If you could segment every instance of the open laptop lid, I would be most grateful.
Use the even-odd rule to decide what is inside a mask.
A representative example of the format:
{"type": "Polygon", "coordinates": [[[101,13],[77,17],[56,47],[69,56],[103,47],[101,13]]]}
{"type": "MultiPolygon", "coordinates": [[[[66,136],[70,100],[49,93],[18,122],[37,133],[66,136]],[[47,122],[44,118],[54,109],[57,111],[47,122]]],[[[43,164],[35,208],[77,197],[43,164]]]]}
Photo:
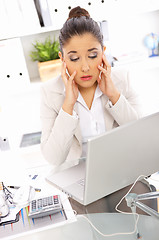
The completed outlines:
{"type": "Polygon", "coordinates": [[[79,165],[47,177],[47,179],[60,189],[67,193],[76,200],[84,205],[91,203],[134,182],[139,175],[145,175],[147,176],[159,170],[159,113],[157,113],[147,117],[119,127],[104,134],[89,140],[88,143],[88,149],[86,163],[86,170],[85,168],[85,164],[79,165]],[[82,187],[78,191],[77,180],[79,178],[84,177],[85,174],[85,188],[83,192],[82,187]]]}
{"type": "Polygon", "coordinates": [[[155,113],[132,123],[127,124],[119,127],[108,132],[104,134],[94,138],[88,141],[88,147],[86,167],[85,193],[84,198],[84,206],[103,197],[122,188],[131,184],[135,181],[138,176],[143,175],[147,176],[159,170],[159,113],[155,113]]]}

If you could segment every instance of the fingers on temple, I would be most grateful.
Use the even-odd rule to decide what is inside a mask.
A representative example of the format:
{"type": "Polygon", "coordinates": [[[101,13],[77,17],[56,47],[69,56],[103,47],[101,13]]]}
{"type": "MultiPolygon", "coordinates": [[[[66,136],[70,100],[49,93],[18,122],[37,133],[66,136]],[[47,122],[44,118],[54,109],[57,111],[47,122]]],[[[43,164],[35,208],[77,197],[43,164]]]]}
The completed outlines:
{"type": "MultiPolygon", "coordinates": [[[[105,74],[107,73],[107,70],[103,67],[105,66],[101,67],[100,64],[98,67],[101,71],[102,72],[105,74]]],[[[100,74],[101,76],[101,73],[100,74]]]]}
{"type": "Polygon", "coordinates": [[[111,68],[111,66],[108,61],[104,53],[103,56],[103,61],[106,67],[107,68],[111,68]]]}
{"type": "Polygon", "coordinates": [[[62,70],[61,73],[63,80],[65,84],[67,83],[67,79],[66,68],[66,64],[67,63],[63,62],[62,70]]]}

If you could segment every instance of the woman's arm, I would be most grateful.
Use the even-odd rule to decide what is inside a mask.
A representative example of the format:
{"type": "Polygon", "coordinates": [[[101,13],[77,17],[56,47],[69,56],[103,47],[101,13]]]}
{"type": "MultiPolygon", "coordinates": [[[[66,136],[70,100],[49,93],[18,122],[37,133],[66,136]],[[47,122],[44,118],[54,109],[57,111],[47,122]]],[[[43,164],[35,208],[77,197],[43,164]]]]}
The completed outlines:
{"type": "MultiPolygon", "coordinates": [[[[115,83],[120,93],[120,96],[117,102],[113,105],[112,106],[108,100],[108,102],[105,107],[113,117],[118,124],[121,125],[131,121],[136,120],[142,117],[143,113],[142,112],[142,108],[141,101],[139,96],[134,90],[131,85],[130,73],[128,71],[123,74],[121,74],[121,79],[122,78],[124,78],[115,83]]],[[[119,77],[120,79],[120,75],[119,73],[117,77],[119,77]]]]}
{"type": "Polygon", "coordinates": [[[115,70],[113,74],[112,75],[111,67],[106,58],[104,54],[103,56],[103,66],[98,66],[99,70],[101,71],[101,75],[99,76],[98,83],[100,88],[103,93],[103,94],[107,96],[109,100],[106,105],[106,108],[111,115],[118,124],[119,125],[121,125],[131,121],[136,120],[140,117],[141,117],[141,104],[139,100],[139,97],[132,88],[130,82],[131,84],[129,73],[128,71],[120,70],[115,70]]]}
{"type": "MultiPolygon", "coordinates": [[[[62,107],[58,113],[58,111],[54,105],[53,106],[54,102],[53,95],[56,99],[57,95],[57,93],[56,92],[55,97],[52,93],[51,100],[51,104],[48,99],[48,95],[50,93],[45,91],[48,91],[42,85],[41,90],[41,117],[42,127],[41,148],[42,152],[46,160],[48,161],[52,164],[57,166],[62,164],[66,159],[72,144],[73,136],[75,132],[78,122],[78,118],[70,115],[62,110],[62,107]]],[[[58,94],[59,96],[57,97],[63,97],[58,94]]]]}
{"type": "MultiPolygon", "coordinates": [[[[61,165],[66,159],[71,147],[74,134],[77,127],[78,121],[78,117],[73,115],[73,109],[75,104],[78,97],[78,88],[74,80],[76,74],[75,70],[70,77],[66,72],[66,63],[63,61],[61,75],[63,82],[65,86],[65,96],[61,93],[54,92],[54,88],[55,86],[51,86],[51,89],[47,89],[41,88],[41,94],[42,98],[41,105],[42,134],[41,141],[41,149],[44,156],[46,160],[53,164],[57,166],[61,165]],[[59,106],[59,101],[61,105],[57,108],[55,105],[55,101],[59,106]]],[[[56,82],[56,86],[60,83],[56,82]]]]}

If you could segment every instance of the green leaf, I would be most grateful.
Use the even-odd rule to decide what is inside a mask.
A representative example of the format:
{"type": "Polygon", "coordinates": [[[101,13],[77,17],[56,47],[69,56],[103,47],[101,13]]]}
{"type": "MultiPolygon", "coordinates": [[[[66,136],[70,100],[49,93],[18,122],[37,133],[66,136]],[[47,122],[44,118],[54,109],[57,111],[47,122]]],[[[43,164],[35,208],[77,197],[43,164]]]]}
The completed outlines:
{"type": "Polygon", "coordinates": [[[36,42],[32,44],[34,49],[34,50],[30,52],[30,56],[32,60],[32,61],[36,61],[43,62],[56,59],[59,59],[58,53],[60,50],[60,46],[58,40],[55,40],[55,36],[53,40],[52,41],[50,36],[47,38],[46,38],[44,42],[34,41],[36,42]]]}

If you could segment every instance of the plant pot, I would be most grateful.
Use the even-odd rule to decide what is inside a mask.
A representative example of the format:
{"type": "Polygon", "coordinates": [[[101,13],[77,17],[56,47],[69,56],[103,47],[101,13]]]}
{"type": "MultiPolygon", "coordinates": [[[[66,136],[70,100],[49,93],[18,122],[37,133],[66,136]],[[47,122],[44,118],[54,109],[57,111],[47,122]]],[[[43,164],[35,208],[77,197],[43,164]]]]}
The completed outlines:
{"type": "Polygon", "coordinates": [[[41,81],[46,81],[52,78],[54,78],[58,76],[61,72],[61,68],[62,64],[61,59],[57,59],[53,60],[44,62],[38,62],[38,67],[41,81]]]}

